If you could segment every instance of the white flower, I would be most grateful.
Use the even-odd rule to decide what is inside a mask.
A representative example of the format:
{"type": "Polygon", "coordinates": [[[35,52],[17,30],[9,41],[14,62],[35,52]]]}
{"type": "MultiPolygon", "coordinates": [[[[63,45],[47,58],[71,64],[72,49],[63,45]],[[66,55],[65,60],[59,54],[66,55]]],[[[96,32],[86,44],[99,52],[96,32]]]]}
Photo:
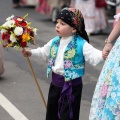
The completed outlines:
{"type": "Polygon", "coordinates": [[[17,19],[18,21],[22,21],[24,19],[18,18],[17,19]]]}
{"type": "Polygon", "coordinates": [[[36,36],[37,34],[37,29],[35,28],[34,27],[33,31],[36,36]]]}
{"type": "Polygon", "coordinates": [[[5,29],[1,29],[1,34],[6,33],[8,31],[5,29]]]}
{"type": "Polygon", "coordinates": [[[23,28],[21,27],[16,27],[14,31],[14,33],[18,36],[23,34],[23,28]]]}
{"type": "Polygon", "coordinates": [[[14,25],[15,21],[13,20],[11,20],[7,22],[8,27],[10,28],[14,27],[14,25]]]}
{"type": "Polygon", "coordinates": [[[14,17],[14,15],[12,15],[12,16],[7,18],[6,21],[9,21],[13,19],[14,17]]]}
{"type": "Polygon", "coordinates": [[[10,36],[10,40],[12,43],[17,41],[16,40],[16,39],[14,35],[12,33],[10,36]]]}
{"type": "Polygon", "coordinates": [[[2,25],[4,28],[8,28],[8,23],[6,22],[2,25]]]}
{"type": "Polygon", "coordinates": [[[6,28],[9,28],[14,27],[15,20],[14,22],[14,20],[10,20],[10,21],[5,22],[2,26],[6,28]]]}

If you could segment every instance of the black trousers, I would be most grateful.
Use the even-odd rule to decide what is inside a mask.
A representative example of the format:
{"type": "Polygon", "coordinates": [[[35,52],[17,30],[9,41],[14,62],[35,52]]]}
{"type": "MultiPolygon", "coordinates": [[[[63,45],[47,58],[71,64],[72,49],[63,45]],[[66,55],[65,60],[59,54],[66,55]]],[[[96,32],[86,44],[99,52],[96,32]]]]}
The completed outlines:
{"type": "MultiPolygon", "coordinates": [[[[54,86],[51,82],[48,96],[47,111],[46,116],[46,120],[59,120],[58,115],[58,102],[62,88],[54,86]]],[[[73,103],[72,104],[73,116],[73,120],[79,120],[80,108],[81,99],[82,89],[82,85],[83,87],[82,82],[80,85],[74,86],[72,88],[73,93],[72,94],[74,95],[75,99],[73,103]]],[[[65,98],[63,107],[62,108],[61,116],[60,120],[70,120],[69,113],[69,105],[67,99],[68,98],[65,98]]]]}
{"type": "Polygon", "coordinates": [[[19,0],[13,0],[11,1],[15,4],[17,4],[21,1],[19,0]]]}

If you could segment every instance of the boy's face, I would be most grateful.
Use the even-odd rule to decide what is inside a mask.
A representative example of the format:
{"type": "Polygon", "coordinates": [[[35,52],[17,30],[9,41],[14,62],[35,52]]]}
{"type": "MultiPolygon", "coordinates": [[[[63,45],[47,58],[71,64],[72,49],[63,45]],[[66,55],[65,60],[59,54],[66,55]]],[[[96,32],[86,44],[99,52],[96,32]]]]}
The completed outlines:
{"type": "Polygon", "coordinates": [[[55,28],[58,36],[62,37],[66,37],[71,36],[76,32],[76,29],[75,29],[66,23],[64,22],[60,19],[57,20],[56,28],[55,28]]]}

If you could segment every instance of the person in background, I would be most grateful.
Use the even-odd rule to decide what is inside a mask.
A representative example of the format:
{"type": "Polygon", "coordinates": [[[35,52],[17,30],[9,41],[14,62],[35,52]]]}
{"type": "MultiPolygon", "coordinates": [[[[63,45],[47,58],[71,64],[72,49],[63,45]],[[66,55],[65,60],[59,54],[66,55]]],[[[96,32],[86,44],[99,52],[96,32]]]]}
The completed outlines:
{"type": "Polygon", "coordinates": [[[70,6],[80,10],[82,13],[84,17],[85,23],[85,28],[88,35],[94,35],[103,33],[103,30],[107,27],[108,23],[108,21],[106,11],[106,5],[107,5],[105,0],[71,0],[71,2],[70,6]],[[104,1],[104,4],[101,5],[101,2],[104,1]]]}
{"type": "Polygon", "coordinates": [[[20,0],[12,0],[13,6],[13,8],[19,8],[20,6],[20,0]]]}
{"type": "Polygon", "coordinates": [[[115,17],[117,21],[115,26],[114,27],[112,31],[108,37],[105,41],[106,42],[105,46],[103,50],[103,55],[107,53],[108,54],[109,52],[109,54],[106,60],[100,75],[96,86],[92,100],[91,107],[90,111],[89,120],[120,120],[120,36],[120,13],[118,13],[118,14],[113,17],[115,17]]]}
{"type": "Polygon", "coordinates": [[[0,46],[0,76],[3,75],[4,71],[4,63],[3,54],[3,50],[1,44],[0,46]]]}
{"type": "Polygon", "coordinates": [[[95,48],[91,45],[89,43],[89,39],[85,30],[85,28],[84,19],[82,14],[78,9],[72,8],[63,8],[57,15],[57,21],[55,29],[56,29],[57,36],[49,41],[49,42],[42,47],[38,47],[37,49],[33,49],[27,48],[24,50],[22,50],[23,55],[28,57],[33,56],[38,56],[38,57],[48,61],[47,76],[49,75],[52,70],[52,80],[50,86],[47,107],[46,120],[79,120],[80,107],[82,90],[82,76],[84,75],[85,63],[86,60],[89,63],[94,66],[102,62],[103,62],[106,57],[106,55],[102,56],[102,51],[99,50],[95,48]]]}

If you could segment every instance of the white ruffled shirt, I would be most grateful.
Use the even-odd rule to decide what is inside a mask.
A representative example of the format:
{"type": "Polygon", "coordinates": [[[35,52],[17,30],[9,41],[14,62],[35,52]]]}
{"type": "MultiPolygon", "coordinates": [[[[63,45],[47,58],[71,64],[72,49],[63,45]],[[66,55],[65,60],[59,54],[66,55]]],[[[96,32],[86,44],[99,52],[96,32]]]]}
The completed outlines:
{"type": "MultiPolygon", "coordinates": [[[[64,52],[68,44],[72,39],[72,36],[68,37],[65,37],[61,38],[60,42],[60,46],[59,47],[58,52],[54,66],[52,67],[52,71],[58,74],[63,75],[64,75],[64,64],[63,66],[64,61],[63,60],[64,52]]],[[[86,41],[83,47],[83,53],[85,60],[86,61],[90,64],[94,66],[104,61],[102,57],[102,51],[99,50],[95,48],[87,42],[86,41]]],[[[32,54],[32,56],[37,56],[43,59],[43,60],[47,60],[50,52],[50,48],[52,43],[52,40],[49,41],[49,42],[42,47],[38,47],[37,49],[33,49],[31,50],[32,54]]]]}

